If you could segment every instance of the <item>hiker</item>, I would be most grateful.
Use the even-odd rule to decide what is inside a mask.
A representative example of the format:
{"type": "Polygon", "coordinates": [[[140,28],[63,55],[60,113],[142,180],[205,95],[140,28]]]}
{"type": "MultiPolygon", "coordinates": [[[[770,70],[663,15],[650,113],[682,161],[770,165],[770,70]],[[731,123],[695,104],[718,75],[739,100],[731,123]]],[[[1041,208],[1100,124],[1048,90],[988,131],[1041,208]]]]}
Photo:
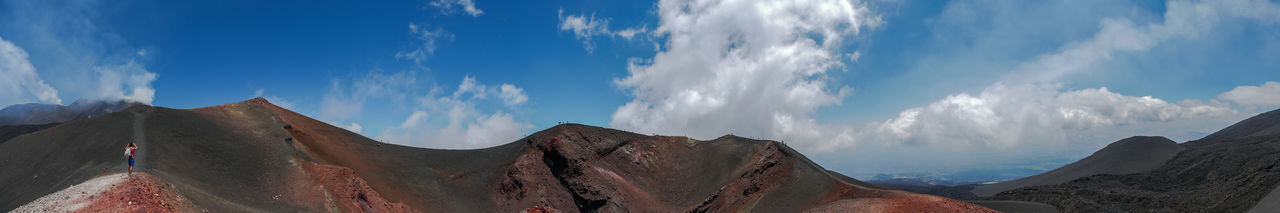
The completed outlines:
{"type": "Polygon", "coordinates": [[[131,142],[126,146],[125,155],[129,157],[128,158],[129,170],[128,168],[129,173],[127,174],[131,175],[134,165],[135,161],[134,156],[134,152],[138,149],[137,145],[132,142],[131,142]]]}

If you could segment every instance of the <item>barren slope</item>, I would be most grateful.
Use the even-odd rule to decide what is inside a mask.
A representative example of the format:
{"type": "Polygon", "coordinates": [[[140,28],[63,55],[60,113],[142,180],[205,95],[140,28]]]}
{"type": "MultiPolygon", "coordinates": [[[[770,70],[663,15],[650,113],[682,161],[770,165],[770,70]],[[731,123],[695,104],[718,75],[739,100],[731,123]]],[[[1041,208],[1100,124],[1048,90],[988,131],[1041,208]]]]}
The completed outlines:
{"type": "Polygon", "coordinates": [[[1040,174],[1018,179],[991,184],[977,185],[972,191],[976,196],[987,197],[1003,191],[1029,186],[1050,185],[1063,183],[1080,178],[1101,174],[1129,174],[1150,171],[1162,165],[1181,151],[1185,149],[1174,141],[1158,136],[1136,136],[1114,142],[1087,157],[1059,168],[1040,174]]]}
{"type": "Polygon", "coordinates": [[[860,181],[830,173],[781,143],[728,136],[704,142],[683,137],[647,136],[616,130],[572,124],[557,126],[505,145],[475,150],[442,150],[417,148],[381,143],[272,105],[261,98],[227,105],[187,110],[140,106],[122,112],[69,123],[19,137],[0,145],[0,211],[9,210],[65,187],[110,172],[124,171],[124,159],[118,151],[131,139],[140,142],[138,171],[151,174],[192,206],[191,210],[206,210],[218,212],[278,211],[481,212],[512,212],[538,207],[570,212],[618,211],[680,211],[715,212],[740,211],[789,212],[812,210],[869,211],[877,210],[950,212],[991,210],[971,204],[934,196],[859,186],[860,181]]]}
{"type": "Polygon", "coordinates": [[[1082,178],[1058,185],[1034,186],[1002,192],[991,199],[999,199],[1035,201],[1051,204],[1069,212],[1163,211],[1178,212],[1244,212],[1259,204],[1258,201],[1280,184],[1280,138],[1273,134],[1262,134],[1280,124],[1280,118],[1275,110],[1246,120],[1202,139],[1181,144],[1186,149],[1155,170],[1147,172],[1124,175],[1099,175],[1082,178]]]}

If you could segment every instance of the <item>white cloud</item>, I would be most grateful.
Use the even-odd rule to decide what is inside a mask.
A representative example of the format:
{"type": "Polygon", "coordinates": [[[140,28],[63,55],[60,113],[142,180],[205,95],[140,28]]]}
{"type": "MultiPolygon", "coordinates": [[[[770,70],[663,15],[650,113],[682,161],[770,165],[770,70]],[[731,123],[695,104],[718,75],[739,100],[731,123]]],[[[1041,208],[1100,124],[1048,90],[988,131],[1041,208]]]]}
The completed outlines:
{"type": "Polygon", "coordinates": [[[523,103],[527,101],[527,97],[522,89],[509,84],[501,84],[500,89],[499,96],[503,99],[503,103],[510,106],[518,105],[523,103]]]}
{"type": "Polygon", "coordinates": [[[405,59],[413,61],[418,64],[421,64],[428,57],[434,55],[438,42],[443,42],[454,39],[453,35],[438,27],[430,30],[428,26],[411,23],[408,25],[409,31],[420,44],[410,50],[397,52],[395,56],[398,59],[405,59]]]}
{"type": "Polygon", "coordinates": [[[424,96],[418,97],[418,108],[397,128],[388,129],[376,136],[380,140],[416,146],[436,148],[464,149],[490,147],[510,142],[524,136],[526,132],[532,130],[533,125],[525,122],[517,121],[512,114],[499,110],[484,113],[483,106],[487,103],[495,103],[499,101],[509,109],[514,110],[517,105],[527,100],[522,89],[510,84],[503,84],[497,87],[480,84],[472,77],[467,76],[450,95],[437,88],[424,96]],[[497,97],[502,100],[493,100],[489,97],[497,97]],[[432,114],[446,116],[427,116],[432,114]]]}
{"type": "Polygon", "coordinates": [[[57,94],[49,94],[46,89],[41,100],[45,102],[56,102],[50,96],[56,96],[105,100],[128,100],[150,104],[154,98],[156,91],[150,84],[159,76],[148,70],[140,58],[148,54],[128,45],[126,40],[118,35],[110,32],[109,26],[100,26],[93,20],[100,20],[97,2],[89,1],[79,1],[55,3],[42,1],[20,2],[0,9],[0,26],[11,32],[20,32],[7,37],[13,42],[22,43],[26,52],[33,53],[28,59],[51,88],[56,88],[57,94]],[[20,42],[12,38],[21,38],[20,42]]]}
{"type": "Polygon", "coordinates": [[[952,147],[989,147],[999,149],[1039,149],[1079,141],[1112,141],[1117,129],[1169,134],[1182,134],[1199,121],[1229,121],[1242,116],[1227,104],[1216,101],[1185,100],[1175,103],[1147,96],[1130,96],[1113,92],[1104,87],[1068,90],[1061,87],[1064,76],[1091,71],[1117,54],[1142,52],[1173,39],[1193,38],[1227,19],[1250,19],[1274,25],[1280,12],[1274,4],[1264,1],[1213,1],[1196,3],[1170,2],[1163,21],[1138,25],[1124,18],[1099,21],[1100,30],[1089,39],[1065,45],[1055,52],[1040,56],[1015,68],[1000,81],[983,89],[980,94],[957,93],[925,106],[903,110],[897,117],[859,127],[821,123],[812,116],[818,108],[841,104],[850,89],[829,87],[825,72],[843,66],[841,58],[857,60],[862,52],[843,53],[840,44],[864,26],[878,24],[878,19],[857,2],[828,1],[811,4],[760,2],[660,1],[658,7],[661,25],[652,33],[666,38],[664,46],[653,58],[631,60],[628,77],[614,81],[636,97],[614,113],[610,126],[639,132],[682,135],[710,138],[727,133],[784,140],[806,151],[829,152],[862,145],[952,147]],[[1166,129],[1150,130],[1145,126],[1160,126],[1166,129]]]}
{"type": "MultiPolygon", "coordinates": [[[[1040,56],[1034,60],[1019,66],[1002,81],[988,87],[977,97],[965,93],[955,94],[924,107],[906,109],[896,118],[868,125],[860,134],[866,135],[849,141],[834,141],[819,147],[847,147],[864,141],[882,143],[969,145],[980,145],[987,147],[1010,148],[1063,143],[1074,141],[1109,141],[1115,138],[1087,138],[1079,137],[1137,124],[1152,125],[1159,123],[1182,123],[1233,120],[1242,115],[1226,104],[1215,101],[1206,104],[1200,101],[1188,100],[1175,104],[1151,97],[1127,96],[1111,92],[1105,88],[1062,91],[1060,82],[1065,76],[1095,70],[1097,65],[1112,59],[1113,55],[1145,51],[1175,38],[1193,38],[1227,19],[1260,19],[1273,23],[1280,17],[1263,12],[1280,13],[1280,7],[1266,1],[1214,1],[1191,3],[1178,1],[1169,3],[1163,21],[1139,26],[1126,19],[1103,19],[1099,24],[1101,29],[1088,40],[1068,44],[1057,52],[1040,56]]],[[[1186,125],[1172,125],[1176,128],[1160,130],[1165,134],[1182,134],[1186,125]]]]}
{"type": "Polygon", "coordinates": [[[453,98],[457,99],[469,93],[472,94],[472,99],[479,98],[483,98],[489,94],[485,92],[487,86],[476,83],[475,77],[465,76],[463,80],[453,94],[453,98]]]}
{"type": "Polygon", "coordinates": [[[345,86],[343,81],[337,80],[332,81],[330,89],[323,98],[320,108],[319,118],[327,120],[342,120],[360,117],[363,113],[365,103],[372,99],[388,99],[394,101],[401,101],[408,96],[408,92],[416,82],[416,75],[412,72],[402,72],[388,75],[377,72],[370,72],[345,86]]]}
{"type": "Polygon", "coordinates": [[[597,19],[594,14],[588,15],[585,14],[564,16],[563,9],[559,9],[557,14],[560,20],[559,29],[563,31],[569,31],[573,33],[575,38],[583,42],[583,47],[589,52],[593,52],[595,47],[592,38],[597,36],[614,37],[620,37],[629,41],[639,35],[645,34],[648,30],[644,27],[634,28],[630,28],[614,31],[609,29],[609,19],[597,19]]]}
{"type": "Polygon", "coordinates": [[[1224,22],[1244,20],[1257,21],[1270,25],[1276,25],[1280,20],[1280,5],[1263,0],[1224,0],[1198,2],[1176,1],[1168,2],[1163,21],[1142,26],[1137,26],[1127,18],[1103,19],[1100,24],[1101,30],[1088,40],[1065,46],[1063,52],[1042,56],[1034,62],[1026,64],[1018,69],[1022,75],[1014,75],[1012,80],[1026,81],[1034,83],[1059,81],[1064,75],[1090,70],[1101,61],[1110,60],[1114,54],[1146,51],[1159,44],[1175,39],[1194,38],[1213,30],[1224,22]]]}
{"type": "Polygon", "coordinates": [[[28,54],[23,49],[0,37],[0,76],[6,76],[0,79],[0,107],[16,104],[37,102],[57,104],[61,104],[61,100],[58,96],[58,91],[44,82],[28,60],[28,54]]]}
{"type": "Polygon", "coordinates": [[[1280,82],[1269,81],[1259,86],[1239,86],[1230,91],[1220,94],[1217,98],[1224,100],[1231,101],[1243,106],[1253,107],[1280,106],[1280,82]]]}
{"type": "Polygon", "coordinates": [[[129,61],[124,64],[99,66],[95,67],[99,87],[95,98],[110,100],[130,100],[146,104],[150,104],[154,97],[155,91],[150,84],[157,78],[157,74],[150,72],[141,64],[131,61],[129,61]]]}
{"type": "MultiPolygon", "coordinates": [[[[1207,104],[1191,101],[1176,104],[1147,96],[1139,97],[1122,95],[1103,88],[1062,91],[1059,86],[1035,86],[1027,85],[1007,86],[997,83],[976,96],[965,93],[955,94],[926,106],[904,110],[898,117],[881,122],[869,124],[856,139],[885,144],[964,146],[991,147],[1005,149],[1031,145],[1060,144],[1083,138],[1071,134],[1103,130],[1128,125],[1179,121],[1190,122],[1235,116],[1240,113],[1223,104],[1207,104]]],[[[824,148],[834,148],[852,145],[854,141],[836,141],[831,144],[820,144],[824,148]]],[[[1113,140],[1108,137],[1100,140],[1113,140]]]]}
{"type": "Polygon", "coordinates": [[[460,8],[464,12],[469,15],[473,17],[477,17],[483,14],[484,12],[476,7],[474,0],[436,0],[428,3],[428,6],[433,7],[439,8],[442,13],[449,14],[455,12],[460,8]]]}
{"type": "Polygon", "coordinates": [[[402,128],[406,128],[415,127],[424,122],[425,122],[428,117],[428,113],[424,111],[415,111],[409,116],[410,117],[399,126],[402,128]]]}
{"type": "MultiPolygon", "coordinates": [[[[386,126],[374,125],[368,135],[381,141],[419,147],[442,148],[479,148],[502,144],[516,140],[535,126],[517,119],[511,112],[520,110],[519,106],[529,100],[523,89],[510,84],[486,85],[469,76],[465,77],[451,90],[433,87],[425,94],[417,93],[423,86],[418,84],[416,72],[404,72],[389,74],[370,72],[352,82],[335,80],[323,99],[317,118],[360,134],[366,128],[360,124],[385,123],[388,115],[407,108],[409,112],[403,119],[386,126]],[[366,104],[377,103],[376,115],[366,116],[366,104]]],[[[263,95],[266,91],[259,89],[254,95],[263,95]]]]}
{"type": "MultiPolygon", "coordinates": [[[[843,67],[844,54],[841,50],[846,40],[857,35],[862,28],[878,24],[880,19],[859,2],[838,0],[806,2],[768,1],[672,1],[658,2],[659,25],[652,34],[666,40],[654,58],[632,60],[628,68],[629,77],[614,80],[616,84],[629,91],[635,98],[614,112],[610,126],[638,132],[685,135],[701,138],[711,138],[728,133],[757,137],[788,138],[800,135],[822,135],[814,140],[829,140],[825,136],[839,137],[847,129],[817,124],[811,116],[821,107],[839,105],[852,90],[847,87],[829,86],[826,72],[843,67]]],[[[592,22],[567,20],[562,22],[562,29],[594,29],[592,22]]]]}

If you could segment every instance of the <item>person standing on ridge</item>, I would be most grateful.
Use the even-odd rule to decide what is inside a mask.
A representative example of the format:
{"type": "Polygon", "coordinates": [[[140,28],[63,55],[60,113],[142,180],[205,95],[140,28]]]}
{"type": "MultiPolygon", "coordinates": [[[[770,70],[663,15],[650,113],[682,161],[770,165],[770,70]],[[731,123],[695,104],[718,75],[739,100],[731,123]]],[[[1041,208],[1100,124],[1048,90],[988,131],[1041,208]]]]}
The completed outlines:
{"type": "Polygon", "coordinates": [[[131,142],[126,146],[125,155],[128,156],[128,163],[129,167],[128,169],[129,173],[127,173],[131,176],[135,161],[134,156],[134,152],[138,149],[137,145],[132,142],[131,142]]]}

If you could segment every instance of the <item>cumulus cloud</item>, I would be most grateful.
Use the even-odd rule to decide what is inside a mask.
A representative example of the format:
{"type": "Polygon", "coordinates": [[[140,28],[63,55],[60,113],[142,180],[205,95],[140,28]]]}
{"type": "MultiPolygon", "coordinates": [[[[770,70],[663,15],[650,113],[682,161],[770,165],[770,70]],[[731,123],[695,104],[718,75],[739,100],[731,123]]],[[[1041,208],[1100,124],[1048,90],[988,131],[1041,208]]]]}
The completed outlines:
{"type": "Polygon", "coordinates": [[[28,60],[28,54],[23,49],[0,37],[0,76],[6,76],[0,79],[0,106],[7,106],[15,104],[38,102],[56,104],[61,104],[61,100],[58,96],[57,90],[45,83],[28,60]]]}
{"type": "MultiPolygon", "coordinates": [[[[521,110],[521,106],[529,101],[523,89],[511,84],[490,85],[481,83],[474,77],[466,76],[453,89],[433,87],[425,94],[417,93],[423,86],[418,83],[416,71],[388,74],[372,71],[353,81],[333,81],[321,104],[318,118],[336,126],[361,134],[367,128],[360,123],[378,122],[397,110],[410,109],[406,117],[392,117],[391,119],[405,119],[389,126],[369,126],[372,131],[368,134],[381,141],[420,147],[461,149],[466,148],[481,148],[511,142],[523,136],[534,127],[531,123],[518,120],[512,113],[521,110]],[[376,110],[381,113],[374,118],[364,115],[368,103],[380,103],[376,110]]],[[[258,90],[254,95],[263,95],[265,90],[258,90]]]]}
{"type": "Polygon", "coordinates": [[[1156,98],[1127,96],[1111,92],[1104,88],[1061,91],[1059,82],[1066,76],[1095,70],[1097,65],[1111,59],[1116,54],[1142,52],[1173,39],[1192,38],[1229,19],[1250,19],[1274,23],[1277,17],[1263,11],[1280,12],[1275,4],[1263,1],[1212,1],[1192,3],[1178,1],[1169,3],[1163,21],[1144,25],[1137,25],[1126,19],[1103,19],[1099,24],[1100,30],[1088,40],[1068,44],[1057,52],[1043,55],[1018,67],[999,83],[988,87],[978,97],[963,93],[953,95],[924,107],[906,109],[896,118],[869,125],[866,140],[880,142],[973,144],[1007,148],[1034,143],[1063,143],[1068,141],[1067,134],[1083,130],[1099,131],[1118,126],[1176,121],[1217,120],[1241,115],[1228,105],[1214,101],[1207,103],[1191,100],[1174,104],[1156,98]]]}
{"type": "Polygon", "coordinates": [[[1261,85],[1257,86],[1239,86],[1230,91],[1220,94],[1217,98],[1224,100],[1231,101],[1243,106],[1254,107],[1280,106],[1280,82],[1268,81],[1261,85]]]}
{"type": "MultiPolygon", "coordinates": [[[[1064,91],[1058,86],[1045,86],[1023,85],[1009,86],[998,84],[988,88],[976,96],[965,93],[955,94],[923,107],[910,108],[901,112],[898,117],[881,122],[869,124],[857,139],[890,144],[968,146],[1003,148],[1014,148],[1028,143],[1041,144],[1065,143],[1070,141],[1069,134],[1122,126],[1155,122],[1192,121],[1209,118],[1219,118],[1239,114],[1228,106],[1220,103],[1211,104],[1189,101],[1177,104],[1147,96],[1127,96],[1109,91],[1106,87],[1064,91]]],[[[853,143],[837,141],[819,146],[833,148],[853,143]]]]}
{"type": "Polygon", "coordinates": [[[456,12],[460,10],[473,17],[477,17],[483,14],[484,12],[475,6],[475,2],[472,0],[436,0],[428,3],[428,6],[438,8],[445,14],[450,14],[456,12]]]}
{"type": "Polygon", "coordinates": [[[1142,52],[1173,39],[1192,38],[1229,19],[1257,20],[1272,24],[1279,20],[1280,7],[1273,3],[1262,1],[1210,1],[1193,3],[1176,1],[1169,3],[1163,21],[1139,26],[1126,19],[1103,19],[1099,24],[1101,29],[1089,39],[1064,46],[1060,51],[1043,55],[1019,66],[1001,81],[984,89],[980,95],[974,96],[965,93],[955,94],[926,106],[908,109],[895,118],[869,125],[859,134],[866,135],[847,141],[830,141],[818,147],[851,146],[859,142],[924,144],[929,143],[972,145],[1006,148],[1035,144],[1067,142],[1069,133],[1100,131],[1119,126],[1179,121],[1214,120],[1237,117],[1241,114],[1225,104],[1213,101],[1207,104],[1200,101],[1190,100],[1175,104],[1156,98],[1127,96],[1111,92],[1104,88],[1062,91],[1060,82],[1066,76],[1095,70],[1097,65],[1111,59],[1116,54],[1142,52]]]}
{"type": "Polygon", "coordinates": [[[594,14],[589,15],[583,14],[565,16],[563,9],[559,9],[557,14],[560,20],[559,29],[563,31],[568,31],[573,33],[575,37],[583,43],[583,47],[589,52],[593,52],[595,48],[592,38],[598,36],[611,37],[617,37],[629,40],[633,39],[638,35],[643,35],[648,31],[645,27],[631,28],[627,28],[620,30],[609,30],[609,20],[602,18],[596,18],[594,14]]]}
{"type": "Polygon", "coordinates": [[[511,106],[519,105],[527,101],[527,97],[524,92],[522,88],[515,87],[514,85],[506,84],[502,84],[499,91],[499,95],[502,99],[504,104],[511,106]]]}
{"type": "Polygon", "coordinates": [[[636,98],[617,109],[610,126],[639,132],[682,135],[709,138],[728,133],[782,140],[807,151],[829,152],[863,145],[933,147],[989,147],[998,150],[1033,147],[1040,149],[1077,141],[1112,140],[1116,138],[1093,138],[1089,135],[1121,136],[1100,133],[1121,129],[1148,132],[1143,126],[1168,126],[1154,133],[1175,133],[1197,121],[1237,119],[1242,115],[1228,104],[1216,101],[1185,100],[1174,103],[1153,97],[1118,94],[1105,88],[1066,89],[1062,85],[1063,77],[1096,70],[1098,64],[1111,60],[1116,55],[1142,52],[1172,40],[1192,38],[1224,21],[1245,19],[1274,25],[1280,12],[1273,3],[1262,1],[1244,1],[1170,2],[1163,21],[1138,24],[1123,18],[1104,19],[1098,23],[1100,30],[1090,38],[1069,44],[1017,66],[999,81],[976,94],[956,93],[922,107],[909,108],[893,118],[860,126],[823,123],[812,117],[817,109],[841,104],[852,89],[829,85],[825,72],[844,66],[840,58],[855,60],[861,57],[861,52],[844,52],[840,45],[864,27],[877,25],[879,19],[858,2],[826,1],[810,4],[762,2],[662,1],[657,5],[661,25],[652,34],[665,37],[665,44],[653,58],[631,60],[628,77],[614,81],[636,98]]]}
{"type": "Polygon", "coordinates": [[[455,37],[450,33],[446,32],[441,28],[437,27],[432,29],[425,25],[426,24],[421,25],[414,23],[410,23],[408,26],[410,34],[414,36],[418,44],[414,46],[411,50],[407,50],[398,52],[394,55],[397,59],[410,60],[418,64],[420,64],[432,55],[434,55],[438,42],[445,42],[453,39],[455,37]]]}
{"type": "Polygon", "coordinates": [[[428,95],[417,97],[418,107],[398,128],[389,129],[376,136],[380,140],[425,147],[459,149],[480,148],[503,144],[516,140],[532,129],[533,125],[526,122],[517,121],[514,116],[498,108],[486,113],[482,105],[500,102],[509,110],[514,110],[528,99],[521,88],[508,84],[502,84],[496,87],[478,83],[475,78],[468,76],[463,79],[452,93],[446,93],[444,89],[433,89],[428,95]]]}
{"type": "MultiPolygon", "coordinates": [[[[829,86],[827,72],[844,66],[842,48],[846,40],[857,35],[861,29],[879,24],[879,18],[860,2],[839,0],[807,2],[731,1],[672,1],[658,2],[659,25],[652,35],[666,40],[661,49],[653,58],[631,60],[628,77],[614,80],[616,84],[630,92],[636,98],[619,108],[612,116],[610,126],[639,132],[686,135],[701,138],[710,138],[729,133],[758,137],[781,138],[786,135],[809,134],[835,136],[846,130],[817,124],[811,117],[818,108],[839,104],[853,90],[847,87],[829,86]],[[802,129],[796,125],[811,125],[802,129]]],[[[589,21],[569,22],[564,21],[561,29],[594,29],[589,21]]]]}
{"type": "MultiPolygon", "coordinates": [[[[57,96],[104,100],[129,100],[146,104],[151,104],[156,91],[150,84],[159,76],[148,70],[143,62],[148,54],[126,44],[126,40],[118,35],[110,32],[107,26],[98,25],[94,20],[99,20],[97,2],[87,1],[53,2],[43,1],[13,2],[0,10],[0,27],[10,32],[22,32],[8,35],[7,46],[21,43],[25,51],[24,56],[30,56],[28,65],[18,65],[11,72],[22,72],[29,66],[42,77],[47,86],[42,86],[29,82],[21,84],[39,91],[37,100],[49,103],[58,103],[57,96]]],[[[29,81],[30,77],[22,77],[23,81],[29,81]]]]}

